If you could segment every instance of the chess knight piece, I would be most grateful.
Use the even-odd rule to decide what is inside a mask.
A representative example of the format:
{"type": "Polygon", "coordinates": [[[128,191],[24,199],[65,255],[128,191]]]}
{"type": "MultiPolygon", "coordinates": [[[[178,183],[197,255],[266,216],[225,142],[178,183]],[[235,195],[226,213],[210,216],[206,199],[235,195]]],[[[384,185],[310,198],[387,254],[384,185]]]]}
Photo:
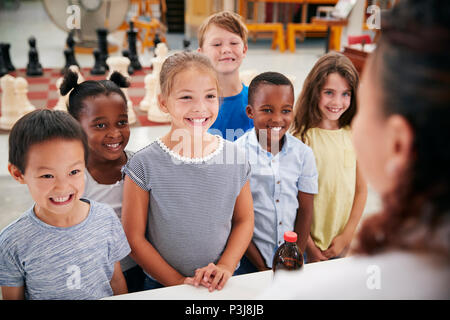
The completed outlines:
{"type": "Polygon", "coordinates": [[[34,36],[30,37],[28,41],[30,48],[28,54],[28,62],[26,70],[26,74],[29,76],[39,76],[43,75],[42,65],[41,65],[39,61],[38,52],[36,48],[36,40],[34,36]]]}

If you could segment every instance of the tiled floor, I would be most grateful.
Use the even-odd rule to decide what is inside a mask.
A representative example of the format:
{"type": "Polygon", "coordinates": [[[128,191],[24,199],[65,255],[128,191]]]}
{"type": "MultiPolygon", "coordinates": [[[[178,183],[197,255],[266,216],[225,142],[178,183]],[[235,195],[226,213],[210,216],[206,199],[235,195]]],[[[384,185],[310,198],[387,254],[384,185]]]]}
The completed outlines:
{"type": "MultiPolygon", "coordinates": [[[[18,11],[0,10],[0,42],[6,42],[11,44],[11,57],[16,68],[25,68],[28,58],[28,44],[27,39],[33,34],[36,38],[40,61],[44,67],[62,67],[64,63],[63,53],[65,42],[66,34],[55,26],[48,17],[44,10],[41,1],[23,1],[18,11]]],[[[264,40],[250,41],[248,53],[240,70],[254,70],[258,72],[271,71],[278,71],[294,78],[295,95],[299,93],[305,77],[315,62],[324,52],[324,39],[308,39],[302,43],[297,42],[297,49],[295,53],[286,52],[282,53],[270,49],[270,41],[264,40]]],[[[9,175],[7,170],[8,154],[8,134],[0,134],[0,230],[16,218],[25,210],[31,206],[32,202],[27,192],[26,186],[18,184],[9,175]]],[[[136,151],[165,133],[168,127],[163,125],[162,127],[144,127],[132,128],[128,149],[136,151]]],[[[365,210],[364,216],[374,212],[379,209],[379,201],[377,195],[369,189],[369,195],[365,210]]],[[[182,49],[183,34],[168,34],[169,49],[178,50],[182,49]]],[[[92,56],[77,54],[77,59],[82,67],[92,67],[94,62],[92,56]]],[[[152,55],[149,51],[140,57],[142,65],[149,65],[152,55]]],[[[111,35],[114,42],[121,43],[123,34],[116,32],[111,35]]],[[[196,49],[197,45],[196,39],[192,39],[191,48],[196,49]]]]}

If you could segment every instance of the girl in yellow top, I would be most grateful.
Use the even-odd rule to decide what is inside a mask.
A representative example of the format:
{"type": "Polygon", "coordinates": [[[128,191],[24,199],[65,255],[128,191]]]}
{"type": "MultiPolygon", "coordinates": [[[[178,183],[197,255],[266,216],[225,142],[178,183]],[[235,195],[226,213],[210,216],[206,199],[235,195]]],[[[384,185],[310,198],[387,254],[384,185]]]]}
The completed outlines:
{"type": "Polygon", "coordinates": [[[356,112],[356,101],[355,96],[359,81],[358,74],[350,60],[342,54],[335,52],[330,52],[319,59],[305,80],[302,91],[297,101],[295,108],[296,114],[292,134],[311,147],[315,156],[318,173],[318,193],[314,198],[314,211],[310,234],[307,244],[306,251],[308,262],[313,262],[327,260],[334,257],[344,256],[349,246],[358,223],[363,212],[367,196],[367,187],[358,167],[351,139],[351,131],[350,124],[356,112]]]}

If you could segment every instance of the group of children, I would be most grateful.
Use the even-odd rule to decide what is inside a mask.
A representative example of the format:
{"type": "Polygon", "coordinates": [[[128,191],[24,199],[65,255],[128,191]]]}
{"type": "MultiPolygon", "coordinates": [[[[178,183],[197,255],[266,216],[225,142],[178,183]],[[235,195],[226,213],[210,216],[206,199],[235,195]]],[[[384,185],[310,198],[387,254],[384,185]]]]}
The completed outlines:
{"type": "Polygon", "coordinates": [[[19,182],[27,185],[35,203],[25,214],[0,232],[0,283],[4,299],[96,299],[111,295],[182,284],[207,287],[211,291],[220,290],[231,276],[271,268],[273,253],[282,242],[284,231],[298,232],[298,245],[309,263],[344,256],[364,208],[367,190],[359,171],[350,140],[350,123],[356,111],[357,72],[349,60],[337,52],[321,57],[309,74],[295,106],[293,85],[283,74],[267,71],[254,78],[248,88],[239,81],[239,67],[247,51],[247,30],[239,15],[229,12],[221,12],[210,17],[199,29],[199,52],[183,52],[170,55],[163,64],[160,75],[161,94],[157,97],[161,110],[171,115],[171,127],[168,133],[134,154],[125,150],[130,136],[126,99],[120,88],[128,86],[127,80],[116,71],[109,80],[77,82],[77,74],[68,72],[60,89],[62,94],[70,93],[67,113],[42,109],[27,114],[16,123],[9,136],[9,173],[19,182]]]}

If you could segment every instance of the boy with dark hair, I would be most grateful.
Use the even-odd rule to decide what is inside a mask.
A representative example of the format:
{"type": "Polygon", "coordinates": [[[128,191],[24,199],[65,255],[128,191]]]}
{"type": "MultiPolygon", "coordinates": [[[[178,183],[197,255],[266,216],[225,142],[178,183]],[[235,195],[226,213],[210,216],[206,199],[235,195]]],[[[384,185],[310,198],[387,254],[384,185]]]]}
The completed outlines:
{"type": "Polygon", "coordinates": [[[130,249],[120,222],[113,210],[107,205],[81,198],[84,190],[84,174],[88,149],[85,134],[77,121],[65,112],[39,109],[24,116],[16,122],[9,135],[9,160],[8,169],[13,178],[21,184],[26,184],[35,204],[18,219],[9,225],[0,232],[0,283],[4,299],[97,299],[115,294],[122,294],[127,292],[125,280],[121,271],[119,261],[129,253],[130,249]]]}
{"type": "Polygon", "coordinates": [[[247,115],[254,121],[254,128],[246,133],[235,142],[244,149],[247,157],[252,167],[250,182],[254,204],[255,222],[253,238],[241,263],[238,273],[246,273],[268,269],[272,267],[273,253],[283,241],[284,231],[295,231],[298,235],[297,243],[300,251],[304,253],[309,233],[313,211],[313,195],[317,193],[318,185],[318,177],[313,152],[309,147],[288,133],[293,117],[294,91],[293,86],[289,79],[280,73],[272,72],[265,72],[255,77],[249,85],[249,104],[246,108],[247,115]]]}

